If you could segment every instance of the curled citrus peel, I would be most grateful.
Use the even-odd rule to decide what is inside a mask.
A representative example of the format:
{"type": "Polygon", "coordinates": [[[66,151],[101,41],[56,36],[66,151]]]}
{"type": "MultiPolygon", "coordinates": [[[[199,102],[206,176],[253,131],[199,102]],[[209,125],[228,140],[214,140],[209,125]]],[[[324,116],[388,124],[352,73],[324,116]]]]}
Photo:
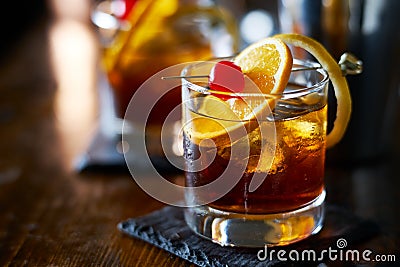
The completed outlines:
{"type": "Polygon", "coordinates": [[[327,72],[332,83],[337,101],[337,110],[333,128],[327,136],[326,143],[327,148],[330,148],[337,144],[342,138],[346,130],[350,118],[352,106],[351,97],[346,78],[342,74],[342,70],[335,60],[323,46],[323,45],[311,38],[303,35],[289,33],[291,34],[279,34],[274,36],[287,44],[302,48],[314,56],[321,65],[327,72]]]}

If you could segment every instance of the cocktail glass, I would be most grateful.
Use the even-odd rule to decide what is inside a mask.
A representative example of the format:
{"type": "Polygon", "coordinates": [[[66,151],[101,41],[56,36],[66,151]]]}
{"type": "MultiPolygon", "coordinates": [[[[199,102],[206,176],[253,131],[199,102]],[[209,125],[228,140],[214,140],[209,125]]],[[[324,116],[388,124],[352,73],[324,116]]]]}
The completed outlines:
{"type": "MultiPolygon", "coordinates": [[[[304,70],[292,72],[286,90],[281,94],[262,94],[250,80],[246,79],[245,91],[241,93],[215,91],[209,88],[207,78],[183,78],[182,83],[184,149],[186,187],[185,198],[189,208],[185,209],[185,219],[190,228],[198,234],[222,245],[255,247],[285,245],[301,240],[320,231],[324,218],[324,170],[326,143],[328,75],[317,63],[307,61],[295,60],[293,66],[304,70]]],[[[181,74],[186,77],[209,73],[217,61],[196,63],[185,68],[181,74]]]]}
{"type": "MultiPolygon", "coordinates": [[[[181,156],[176,154],[177,150],[174,146],[177,132],[175,126],[181,122],[178,115],[175,121],[170,120],[170,125],[165,124],[166,119],[181,102],[179,81],[175,88],[170,88],[167,83],[158,78],[158,83],[152,82],[152,86],[147,86],[147,97],[141,101],[143,105],[154,106],[149,114],[143,114],[140,108],[130,105],[132,99],[142,85],[156,74],[173,65],[218,56],[229,56],[235,54],[238,48],[238,39],[237,30],[232,15],[216,5],[204,4],[200,1],[184,1],[178,0],[156,1],[137,1],[126,21],[119,19],[113,12],[118,1],[106,0],[96,6],[93,13],[92,20],[98,27],[103,45],[101,60],[114,97],[116,116],[124,120],[124,124],[130,124],[131,135],[133,139],[139,139],[144,124],[146,133],[147,152],[154,160],[163,162],[164,156],[181,156]],[[169,145],[162,146],[161,141],[162,132],[167,137],[169,145]],[[148,103],[148,99],[157,99],[156,103],[148,103]],[[143,117],[148,118],[143,123],[143,117]]],[[[136,162],[144,156],[137,153],[136,162]]],[[[131,146],[132,152],[136,149],[131,146]]]]}

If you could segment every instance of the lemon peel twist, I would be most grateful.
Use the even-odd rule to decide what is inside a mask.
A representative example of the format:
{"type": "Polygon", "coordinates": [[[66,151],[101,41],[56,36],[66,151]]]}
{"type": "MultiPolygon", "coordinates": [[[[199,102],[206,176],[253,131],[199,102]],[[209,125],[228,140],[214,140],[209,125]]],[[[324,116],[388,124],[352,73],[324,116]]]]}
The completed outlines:
{"type": "Polygon", "coordinates": [[[343,137],[346,131],[351,116],[352,104],[350,92],[346,78],[342,74],[342,70],[335,60],[322,44],[311,38],[303,35],[290,33],[280,34],[274,36],[274,38],[278,38],[287,44],[299,47],[305,50],[315,57],[320,64],[327,72],[334,89],[336,100],[337,98],[337,110],[333,128],[327,136],[326,141],[326,147],[330,148],[336,145],[343,137]]]}

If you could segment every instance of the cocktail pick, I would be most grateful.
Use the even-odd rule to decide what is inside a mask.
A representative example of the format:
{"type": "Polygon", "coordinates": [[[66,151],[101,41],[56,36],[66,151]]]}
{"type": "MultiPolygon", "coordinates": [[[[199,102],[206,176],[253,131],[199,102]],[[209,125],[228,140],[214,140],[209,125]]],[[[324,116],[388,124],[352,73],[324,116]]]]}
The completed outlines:
{"type": "MultiPolygon", "coordinates": [[[[348,52],[345,52],[340,58],[338,64],[340,67],[342,71],[342,75],[344,76],[349,75],[354,75],[362,73],[363,69],[363,62],[360,60],[354,55],[348,52]]],[[[293,67],[292,72],[299,71],[314,70],[323,68],[320,66],[318,67],[294,68],[293,67]]]]}
{"type": "MultiPolygon", "coordinates": [[[[363,62],[360,60],[354,55],[348,52],[346,52],[341,56],[339,61],[338,64],[340,67],[342,71],[342,75],[344,76],[349,75],[354,75],[362,73],[363,69],[363,62]]],[[[160,78],[163,79],[170,79],[189,78],[187,79],[194,78],[208,78],[211,76],[209,75],[193,75],[191,76],[165,76],[160,78]]],[[[320,69],[323,67],[319,66],[317,67],[308,67],[294,68],[290,71],[294,72],[299,71],[304,71],[320,69]]]]}

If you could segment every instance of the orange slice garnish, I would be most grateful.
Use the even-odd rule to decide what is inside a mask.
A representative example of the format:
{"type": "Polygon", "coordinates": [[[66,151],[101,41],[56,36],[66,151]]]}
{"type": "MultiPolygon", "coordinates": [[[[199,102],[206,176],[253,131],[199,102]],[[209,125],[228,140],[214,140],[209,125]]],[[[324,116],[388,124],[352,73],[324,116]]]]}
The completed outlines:
{"type": "MultiPolygon", "coordinates": [[[[202,140],[211,139],[217,145],[226,144],[244,135],[249,131],[259,126],[257,122],[257,118],[265,118],[269,112],[273,109],[274,101],[268,98],[255,104],[247,102],[239,97],[226,100],[210,95],[202,97],[196,98],[198,109],[196,113],[184,114],[184,130],[187,135],[194,143],[199,144],[202,140]]],[[[257,87],[257,91],[251,93],[276,94],[283,92],[287,84],[290,74],[292,66],[292,56],[290,50],[286,44],[278,39],[274,38],[266,38],[251,45],[245,49],[234,59],[234,63],[242,68],[243,72],[251,82],[253,91],[257,87]]]]}
{"type": "Polygon", "coordinates": [[[234,63],[241,67],[243,73],[245,74],[258,86],[262,93],[267,94],[278,94],[284,91],[285,88],[289,79],[293,62],[292,55],[287,45],[279,39],[269,37],[271,38],[265,38],[247,47],[235,58],[234,63]]]}

